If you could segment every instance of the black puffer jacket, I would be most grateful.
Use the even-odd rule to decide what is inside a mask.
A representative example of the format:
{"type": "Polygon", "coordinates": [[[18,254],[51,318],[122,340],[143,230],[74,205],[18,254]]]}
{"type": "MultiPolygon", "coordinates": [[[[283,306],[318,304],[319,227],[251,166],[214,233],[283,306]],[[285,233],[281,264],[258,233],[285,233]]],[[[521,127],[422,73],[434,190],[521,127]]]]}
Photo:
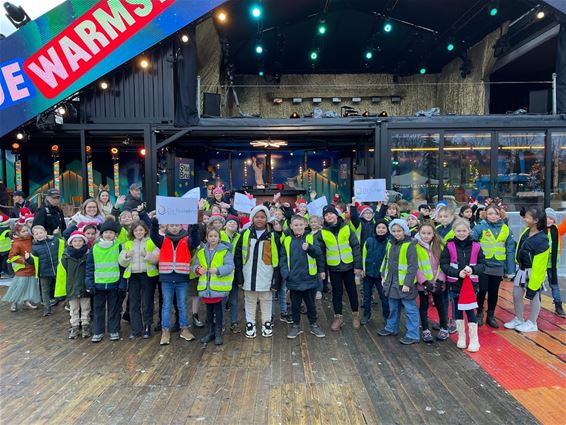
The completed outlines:
{"type": "MultiPolygon", "coordinates": [[[[462,241],[456,238],[452,239],[455,244],[457,253],[458,265],[457,269],[451,266],[450,255],[448,248],[448,245],[446,245],[440,256],[440,265],[442,270],[446,275],[446,276],[458,278],[458,282],[454,283],[450,283],[449,289],[458,292],[460,291],[463,279],[459,277],[459,272],[470,264],[473,240],[469,237],[462,241]]],[[[471,266],[474,275],[478,275],[485,272],[486,262],[482,249],[480,247],[476,266],[471,266]]],[[[479,290],[478,284],[473,282],[475,293],[479,290]]]]}
{"type": "Polygon", "coordinates": [[[61,233],[66,229],[66,225],[64,215],[62,211],[59,207],[55,206],[46,203],[41,207],[39,208],[35,214],[33,226],[38,225],[42,225],[46,230],[49,235],[53,235],[53,231],[57,228],[59,228],[61,233]]]}
{"type": "MultiPolygon", "coordinates": [[[[58,264],[58,257],[59,247],[62,242],[62,240],[58,238],[49,237],[42,241],[34,241],[32,247],[32,255],[38,258],[39,262],[39,277],[55,277],[58,264]]],[[[33,264],[33,259],[30,257],[27,261],[28,263],[33,264]]]]}

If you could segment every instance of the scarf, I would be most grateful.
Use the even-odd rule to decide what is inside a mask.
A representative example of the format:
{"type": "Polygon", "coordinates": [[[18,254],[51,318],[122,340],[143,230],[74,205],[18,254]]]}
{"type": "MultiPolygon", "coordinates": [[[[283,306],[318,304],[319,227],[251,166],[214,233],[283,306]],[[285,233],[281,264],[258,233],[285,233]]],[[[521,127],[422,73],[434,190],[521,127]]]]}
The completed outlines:
{"type": "Polygon", "coordinates": [[[98,215],[94,217],[88,216],[83,214],[79,212],[76,213],[76,214],[72,216],[71,220],[78,224],[81,223],[95,223],[98,225],[102,224],[105,220],[105,217],[102,215],[98,215]]]}

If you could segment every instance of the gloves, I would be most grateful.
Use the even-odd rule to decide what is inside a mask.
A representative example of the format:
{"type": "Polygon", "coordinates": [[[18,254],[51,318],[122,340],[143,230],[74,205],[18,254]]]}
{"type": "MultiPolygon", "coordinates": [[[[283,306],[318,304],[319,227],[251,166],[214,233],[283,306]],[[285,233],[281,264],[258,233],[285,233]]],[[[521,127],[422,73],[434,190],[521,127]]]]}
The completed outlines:
{"type": "Polygon", "coordinates": [[[424,287],[426,291],[431,293],[434,292],[434,285],[433,283],[429,281],[425,281],[423,284],[424,287]]]}
{"type": "Polygon", "coordinates": [[[526,291],[525,298],[532,301],[538,292],[539,291],[535,291],[527,287],[526,291]]]}

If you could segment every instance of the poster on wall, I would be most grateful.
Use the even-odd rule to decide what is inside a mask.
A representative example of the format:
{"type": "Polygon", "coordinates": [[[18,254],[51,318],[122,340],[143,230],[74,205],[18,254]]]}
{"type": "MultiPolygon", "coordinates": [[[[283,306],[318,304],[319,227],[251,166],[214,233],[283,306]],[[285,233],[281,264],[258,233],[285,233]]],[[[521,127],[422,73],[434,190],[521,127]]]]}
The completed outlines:
{"type": "Polygon", "coordinates": [[[194,160],[187,158],[181,158],[177,157],[175,161],[175,196],[180,196],[195,186],[194,181],[195,174],[194,167],[194,160]]]}
{"type": "Polygon", "coordinates": [[[180,29],[186,26],[221,4],[223,0],[148,0],[140,1],[112,0],[67,0],[40,17],[28,23],[9,36],[0,40],[0,137],[76,93],[83,88],[180,29]]]}

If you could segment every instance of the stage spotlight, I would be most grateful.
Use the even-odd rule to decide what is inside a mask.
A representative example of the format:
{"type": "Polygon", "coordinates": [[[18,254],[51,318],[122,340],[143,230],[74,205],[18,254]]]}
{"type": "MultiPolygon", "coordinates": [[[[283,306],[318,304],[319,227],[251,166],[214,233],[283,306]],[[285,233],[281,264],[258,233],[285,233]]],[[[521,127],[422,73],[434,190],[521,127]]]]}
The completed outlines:
{"type": "Polygon", "coordinates": [[[258,71],[258,75],[259,77],[263,77],[265,75],[263,70],[259,70],[261,71],[258,71]]]}
{"type": "Polygon", "coordinates": [[[373,54],[372,50],[368,49],[367,51],[366,49],[364,56],[366,60],[371,60],[373,58],[373,54]]]}
{"type": "Polygon", "coordinates": [[[67,112],[66,107],[62,105],[57,108],[57,113],[62,116],[64,116],[67,112]]]}
{"type": "Polygon", "coordinates": [[[385,21],[385,22],[383,26],[383,31],[386,33],[388,33],[392,31],[393,27],[392,23],[389,21],[385,21]]]}
{"type": "Polygon", "coordinates": [[[298,112],[294,112],[290,115],[290,119],[299,119],[300,117],[300,116],[298,112]]]}
{"type": "Polygon", "coordinates": [[[17,28],[20,28],[32,20],[30,18],[21,6],[16,6],[9,2],[5,2],[3,6],[6,11],[6,16],[11,23],[17,28]]]}
{"type": "Polygon", "coordinates": [[[419,74],[424,75],[427,73],[427,70],[425,66],[421,66],[419,69],[419,74]]]}
{"type": "Polygon", "coordinates": [[[181,34],[180,38],[182,43],[186,43],[185,44],[189,42],[190,38],[189,37],[186,33],[182,33],[184,34],[181,34]]]}
{"type": "Polygon", "coordinates": [[[14,155],[15,155],[19,154],[21,146],[20,144],[15,142],[11,144],[11,150],[14,155]]]}
{"type": "Polygon", "coordinates": [[[255,45],[255,53],[258,54],[258,55],[263,53],[263,46],[259,43],[255,45]]]}
{"type": "Polygon", "coordinates": [[[119,156],[119,152],[118,148],[114,147],[113,146],[110,150],[111,156],[113,160],[118,160],[119,156]]]}
{"type": "Polygon", "coordinates": [[[321,19],[318,24],[317,31],[319,35],[325,35],[327,31],[327,27],[326,23],[324,19],[321,19]]]}
{"type": "Polygon", "coordinates": [[[56,145],[52,145],[50,149],[51,151],[52,156],[58,156],[59,152],[59,146],[55,144],[56,145]]]}
{"type": "Polygon", "coordinates": [[[21,130],[16,133],[16,139],[21,141],[22,139],[23,141],[26,135],[24,131],[22,130],[21,130]]]}
{"type": "Polygon", "coordinates": [[[447,44],[446,45],[446,50],[450,52],[452,52],[455,48],[455,41],[453,39],[449,39],[447,44]]]}
{"type": "Polygon", "coordinates": [[[314,50],[310,52],[310,60],[314,62],[315,61],[318,59],[318,51],[314,50]]]}
{"type": "Polygon", "coordinates": [[[540,20],[544,18],[545,16],[545,11],[543,10],[539,10],[536,14],[536,18],[540,20]]]}
{"type": "Polygon", "coordinates": [[[365,110],[367,111],[365,111],[362,113],[362,117],[369,117],[370,114],[369,111],[365,110]]]}
{"type": "Polygon", "coordinates": [[[250,10],[250,12],[252,16],[254,19],[258,19],[261,17],[262,13],[262,7],[259,5],[253,5],[250,10]]]}
{"type": "Polygon", "coordinates": [[[388,115],[387,111],[383,110],[385,111],[380,112],[378,115],[378,117],[388,117],[388,115]]]}
{"type": "Polygon", "coordinates": [[[150,63],[148,59],[144,57],[141,57],[139,61],[139,66],[143,69],[147,69],[149,67],[150,63]]]}
{"type": "Polygon", "coordinates": [[[498,14],[499,10],[499,3],[500,2],[493,0],[488,3],[488,12],[490,16],[494,17],[498,14]]]}
{"type": "Polygon", "coordinates": [[[222,11],[218,13],[217,16],[218,21],[222,22],[222,23],[226,22],[227,18],[227,14],[224,12],[222,11]]]}
{"type": "Polygon", "coordinates": [[[103,82],[100,82],[100,88],[103,90],[107,90],[109,88],[109,84],[105,81],[101,81],[103,82]]]}
{"type": "Polygon", "coordinates": [[[145,157],[146,155],[146,150],[145,148],[141,148],[139,151],[139,155],[142,157],[145,157]]]}

